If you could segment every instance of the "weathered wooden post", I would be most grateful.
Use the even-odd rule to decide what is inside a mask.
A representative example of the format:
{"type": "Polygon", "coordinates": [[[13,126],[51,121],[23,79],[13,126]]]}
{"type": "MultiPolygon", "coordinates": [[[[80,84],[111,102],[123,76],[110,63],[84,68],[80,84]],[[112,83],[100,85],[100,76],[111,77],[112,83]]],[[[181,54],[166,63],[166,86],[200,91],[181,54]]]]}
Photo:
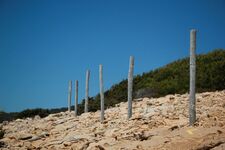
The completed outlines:
{"type": "Polygon", "coordinates": [[[71,109],[71,103],[72,89],[72,82],[73,81],[69,80],[68,91],[68,110],[70,113],[71,109]]]}
{"type": "Polygon", "coordinates": [[[133,84],[133,75],[134,61],[134,57],[132,56],[130,56],[129,73],[128,71],[128,120],[131,116],[132,118],[132,98],[133,84]]]}
{"type": "Polygon", "coordinates": [[[78,80],[76,80],[75,83],[75,103],[74,108],[75,116],[77,116],[77,112],[78,100],[78,80]]]}
{"type": "Polygon", "coordinates": [[[89,90],[89,82],[90,74],[90,70],[87,70],[86,73],[86,81],[85,94],[85,110],[84,111],[85,113],[88,112],[88,104],[89,90]]]}
{"type": "Polygon", "coordinates": [[[196,30],[194,29],[193,28],[190,32],[190,85],[189,102],[189,125],[193,126],[196,120],[196,104],[195,89],[196,73],[196,56],[195,52],[196,48],[196,30]]]}
{"type": "Polygon", "coordinates": [[[100,121],[103,122],[104,120],[104,94],[103,79],[103,67],[100,63],[99,68],[99,77],[100,91],[101,106],[101,110],[100,121]]]}

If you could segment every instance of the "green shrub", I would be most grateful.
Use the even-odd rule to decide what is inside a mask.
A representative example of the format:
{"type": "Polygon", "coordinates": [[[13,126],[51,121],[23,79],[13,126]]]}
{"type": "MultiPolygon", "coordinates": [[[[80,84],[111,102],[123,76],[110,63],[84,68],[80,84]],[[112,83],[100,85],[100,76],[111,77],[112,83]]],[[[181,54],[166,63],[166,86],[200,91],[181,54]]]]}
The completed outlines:
{"type": "Polygon", "coordinates": [[[5,132],[2,130],[0,130],[0,138],[1,140],[4,136],[5,132]]]}
{"type": "Polygon", "coordinates": [[[17,118],[21,118],[21,119],[29,117],[36,117],[34,116],[38,115],[43,118],[44,117],[45,117],[49,114],[49,110],[47,109],[35,108],[37,109],[27,109],[17,114],[17,118]]]}

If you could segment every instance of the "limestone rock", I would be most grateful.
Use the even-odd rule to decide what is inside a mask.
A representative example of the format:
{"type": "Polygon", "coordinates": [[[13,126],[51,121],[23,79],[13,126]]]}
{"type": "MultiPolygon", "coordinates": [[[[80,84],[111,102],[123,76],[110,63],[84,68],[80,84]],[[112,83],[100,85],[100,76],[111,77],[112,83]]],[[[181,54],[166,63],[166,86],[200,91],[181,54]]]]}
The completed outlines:
{"type": "Polygon", "coordinates": [[[133,101],[133,113],[131,118],[127,121],[127,102],[122,102],[116,105],[117,107],[106,109],[104,122],[100,123],[99,119],[100,115],[100,111],[95,112],[85,113],[80,116],[75,117],[73,112],[63,112],[55,114],[51,114],[45,118],[41,118],[37,116],[35,118],[17,119],[17,120],[0,124],[0,128],[5,131],[5,135],[0,141],[0,149],[13,149],[17,150],[34,149],[39,149],[43,150],[52,149],[84,150],[125,149],[138,149],[142,150],[157,149],[215,149],[224,149],[225,137],[225,91],[221,91],[201,93],[196,95],[197,117],[196,125],[193,127],[188,127],[188,93],[182,95],[178,94],[157,98],[141,98],[133,101]]]}

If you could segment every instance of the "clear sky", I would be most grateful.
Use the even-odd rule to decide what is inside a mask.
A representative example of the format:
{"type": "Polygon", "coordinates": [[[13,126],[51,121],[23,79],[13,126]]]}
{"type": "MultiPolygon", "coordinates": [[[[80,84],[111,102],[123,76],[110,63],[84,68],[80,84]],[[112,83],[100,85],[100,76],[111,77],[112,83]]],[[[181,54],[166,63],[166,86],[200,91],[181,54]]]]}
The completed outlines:
{"type": "MultiPolygon", "coordinates": [[[[85,94],[85,75],[86,69],[91,69],[90,84],[90,96],[95,96],[99,91],[98,68],[100,63],[103,64],[105,89],[109,89],[114,84],[127,77],[129,61],[129,55],[135,56],[135,66],[134,70],[135,74],[140,74],[164,65],[177,59],[189,56],[189,30],[195,27],[198,31],[197,36],[197,53],[206,53],[216,48],[225,48],[225,0],[125,0],[88,0],[71,0],[0,0],[0,109],[7,112],[18,111],[28,108],[48,108],[67,107],[67,102],[68,80],[79,80],[79,100],[83,99],[85,94]]],[[[74,105],[74,91],[72,101],[74,105]]]]}

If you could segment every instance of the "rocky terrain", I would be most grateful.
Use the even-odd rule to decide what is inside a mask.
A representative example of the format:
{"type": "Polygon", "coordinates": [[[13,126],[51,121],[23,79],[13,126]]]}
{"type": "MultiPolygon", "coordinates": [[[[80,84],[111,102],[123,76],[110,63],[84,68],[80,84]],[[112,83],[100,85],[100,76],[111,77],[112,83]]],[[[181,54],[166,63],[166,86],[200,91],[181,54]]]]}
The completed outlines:
{"type": "Polygon", "coordinates": [[[127,103],[119,103],[116,107],[107,109],[105,112],[105,121],[100,124],[100,112],[90,113],[85,113],[77,117],[74,116],[73,112],[64,112],[56,114],[52,114],[42,119],[37,116],[33,119],[29,118],[23,120],[19,119],[11,122],[5,122],[0,125],[5,132],[4,138],[0,140],[0,149],[6,150],[7,149],[17,150],[34,149],[39,149],[43,150],[48,149],[93,150],[120,150],[171,149],[178,149],[185,150],[189,149],[200,150],[209,150],[207,149],[220,150],[225,149],[225,90],[223,91],[201,93],[196,95],[197,101],[197,121],[194,127],[188,126],[188,94],[181,95],[177,94],[173,95],[169,95],[159,98],[147,98],[135,99],[133,102],[133,115],[131,119],[127,120],[127,103]]]}

